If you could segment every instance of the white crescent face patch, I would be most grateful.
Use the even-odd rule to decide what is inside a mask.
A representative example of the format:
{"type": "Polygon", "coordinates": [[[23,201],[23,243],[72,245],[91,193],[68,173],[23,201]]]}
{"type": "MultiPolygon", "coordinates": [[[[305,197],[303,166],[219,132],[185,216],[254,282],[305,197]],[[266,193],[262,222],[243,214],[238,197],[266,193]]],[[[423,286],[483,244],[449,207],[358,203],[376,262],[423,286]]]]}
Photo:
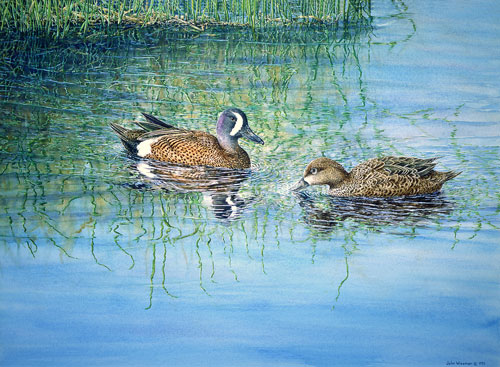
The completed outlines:
{"type": "Polygon", "coordinates": [[[243,125],[243,118],[240,114],[236,112],[232,112],[236,117],[237,119],[235,124],[233,128],[230,133],[230,136],[235,136],[241,129],[243,125]]]}

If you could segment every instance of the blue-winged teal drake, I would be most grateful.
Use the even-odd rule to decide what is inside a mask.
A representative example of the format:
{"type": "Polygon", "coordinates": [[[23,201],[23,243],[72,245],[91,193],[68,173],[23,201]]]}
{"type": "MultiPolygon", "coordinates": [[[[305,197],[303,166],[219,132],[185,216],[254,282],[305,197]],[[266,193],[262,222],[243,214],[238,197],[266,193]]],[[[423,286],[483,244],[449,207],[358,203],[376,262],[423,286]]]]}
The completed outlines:
{"type": "Polygon", "coordinates": [[[115,131],[125,147],[129,152],[142,158],[152,159],[177,164],[189,166],[201,166],[222,167],[236,169],[245,169],[250,167],[250,159],[246,151],[239,146],[238,139],[245,138],[259,144],[264,144],[263,140],[250,129],[247,118],[244,112],[236,108],[230,108],[220,114],[216,127],[217,137],[202,131],[187,130],[173,126],[145,113],[146,122],[135,122],[141,129],[130,130],[113,123],[109,126],[115,131]]]}
{"type": "Polygon", "coordinates": [[[385,197],[404,196],[435,193],[440,190],[443,183],[462,173],[453,171],[439,172],[434,170],[437,158],[423,159],[408,157],[400,157],[386,156],[365,161],[348,172],[336,161],[324,157],[313,160],[306,168],[302,178],[293,189],[298,190],[310,185],[329,185],[329,195],[344,197],[385,197]]]}

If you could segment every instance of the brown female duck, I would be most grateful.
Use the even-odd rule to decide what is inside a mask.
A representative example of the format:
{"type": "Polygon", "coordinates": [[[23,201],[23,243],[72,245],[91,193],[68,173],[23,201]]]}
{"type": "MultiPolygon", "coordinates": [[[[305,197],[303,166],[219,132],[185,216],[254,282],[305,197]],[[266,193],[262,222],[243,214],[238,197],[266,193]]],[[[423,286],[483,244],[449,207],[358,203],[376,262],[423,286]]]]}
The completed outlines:
{"type": "Polygon", "coordinates": [[[140,157],[189,166],[202,166],[223,167],[235,169],[245,169],[250,167],[250,159],[246,151],[239,146],[238,139],[245,138],[260,144],[264,144],[263,140],[250,129],[247,118],[244,112],[236,108],[230,108],[220,114],[217,124],[217,137],[205,132],[182,129],[166,123],[150,115],[142,113],[148,122],[135,122],[141,129],[130,130],[113,123],[109,126],[115,131],[125,147],[131,153],[140,157]]]}
{"type": "Polygon", "coordinates": [[[337,162],[325,157],[313,160],[306,168],[302,178],[293,189],[298,190],[310,185],[329,185],[329,195],[345,197],[361,196],[366,197],[387,197],[429,194],[440,190],[443,184],[461,173],[453,171],[439,172],[434,170],[437,158],[423,159],[408,157],[402,157],[386,156],[365,161],[348,172],[337,162]]]}

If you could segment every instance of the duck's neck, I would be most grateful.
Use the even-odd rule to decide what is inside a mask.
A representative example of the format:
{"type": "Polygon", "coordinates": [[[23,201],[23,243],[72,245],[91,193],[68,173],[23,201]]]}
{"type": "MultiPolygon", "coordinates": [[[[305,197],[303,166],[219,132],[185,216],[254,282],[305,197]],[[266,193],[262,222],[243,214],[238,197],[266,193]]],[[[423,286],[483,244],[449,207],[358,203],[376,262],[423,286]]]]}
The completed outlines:
{"type": "Polygon", "coordinates": [[[217,139],[219,143],[224,150],[232,152],[236,152],[239,148],[238,141],[239,140],[232,137],[218,135],[217,139]]]}
{"type": "Polygon", "coordinates": [[[335,171],[331,172],[328,185],[330,189],[338,188],[340,186],[345,184],[349,181],[350,177],[350,173],[345,170],[340,164],[335,171]]]}

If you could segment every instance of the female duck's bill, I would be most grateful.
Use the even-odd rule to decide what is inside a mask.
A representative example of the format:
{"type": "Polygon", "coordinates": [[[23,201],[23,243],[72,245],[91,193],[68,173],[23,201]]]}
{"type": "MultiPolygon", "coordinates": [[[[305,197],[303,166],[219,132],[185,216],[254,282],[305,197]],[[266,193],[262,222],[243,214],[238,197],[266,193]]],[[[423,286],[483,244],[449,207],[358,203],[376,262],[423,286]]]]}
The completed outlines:
{"type": "Polygon", "coordinates": [[[290,190],[293,191],[299,191],[305,189],[308,185],[309,187],[309,183],[306,182],[304,178],[302,178],[292,186],[290,190]]]}

